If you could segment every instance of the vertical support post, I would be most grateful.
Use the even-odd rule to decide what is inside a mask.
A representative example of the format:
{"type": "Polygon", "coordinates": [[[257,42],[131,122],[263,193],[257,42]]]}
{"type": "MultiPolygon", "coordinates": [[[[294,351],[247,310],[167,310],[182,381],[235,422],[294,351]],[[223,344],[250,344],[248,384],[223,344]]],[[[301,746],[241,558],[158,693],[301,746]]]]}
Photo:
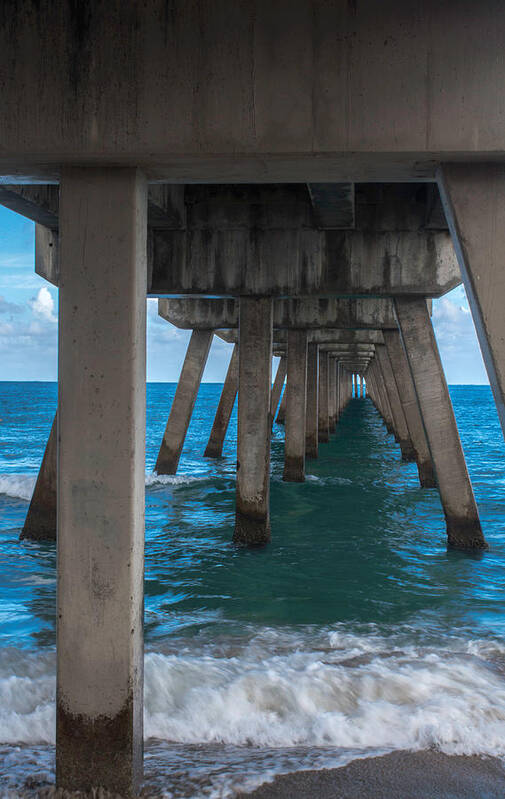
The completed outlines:
{"type": "Polygon", "coordinates": [[[423,298],[395,298],[395,308],[411,372],[423,418],[427,437],[435,468],[440,495],[446,521],[449,546],[465,549],[482,549],[486,546],[458,432],[451,401],[426,302],[423,298]]]}
{"type": "Polygon", "coordinates": [[[415,460],[415,454],[409,434],[408,428],[389,356],[385,344],[378,344],[376,347],[376,353],[382,373],[391,411],[396,438],[401,450],[402,458],[405,461],[411,461],[415,460]]]}
{"type": "Polygon", "coordinates": [[[232,353],[211,432],[207,446],[203,457],[210,458],[217,458],[221,456],[225,438],[236,397],[238,389],[238,345],[235,343],[232,353]]]}
{"type": "MultiPolygon", "coordinates": [[[[281,356],[278,366],[271,394],[271,400],[270,413],[273,424],[279,403],[280,396],[283,388],[287,372],[287,360],[286,356],[281,356]]],[[[278,417],[276,421],[279,421],[278,417]]]]}
{"type": "MultiPolygon", "coordinates": [[[[280,403],[276,419],[277,424],[281,424],[281,425],[285,424],[286,412],[286,404],[287,394],[285,389],[280,403]]],[[[287,372],[287,359],[286,361],[286,374],[287,372]]],[[[282,385],[281,390],[282,392],[282,385]]]]}
{"type": "Polygon", "coordinates": [[[318,458],[318,385],[319,345],[312,342],[308,344],[307,367],[307,392],[306,415],[306,458],[318,458]]]}
{"type": "Polygon", "coordinates": [[[21,535],[20,540],[26,539],[37,540],[56,540],[57,514],[57,412],[54,418],[35,486],[21,535]]]}
{"type": "Polygon", "coordinates": [[[342,409],[341,405],[342,401],[342,367],[337,357],[335,363],[336,387],[336,424],[339,421],[342,409]]]}
{"type": "Polygon", "coordinates": [[[505,436],[505,321],[503,311],[505,304],[505,167],[502,163],[443,164],[439,170],[438,181],[441,196],[459,263],[481,350],[487,371],[503,433],[505,436]]]}
{"type": "Polygon", "coordinates": [[[236,515],[234,542],[241,545],[257,546],[266,544],[271,538],[269,504],[271,422],[270,417],[273,305],[271,298],[248,298],[241,297],[239,309],[239,377],[236,515]]]}
{"type": "Polygon", "coordinates": [[[142,775],[143,735],[143,590],[145,479],[145,378],[147,191],[145,177],[133,168],[62,168],[59,213],[60,234],[58,458],[58,544],[56,774],[58,789],[87,792],[98,786],[127,798],[136,794],[142,775]]]}
{"type": "Polygon", "coordinates": [[[327,443],[329,439],[329,356],[327,351],[319,350],[319,392],[318,415],[318,441],[321,443],[327,443]]]}
{"type": "Polygon", "coordinates": [[[186,355],[156,462],[155,471],[159,474],[175,474],[177,470],[184,443],[213,338],[213,330],[194,330],[191,336],[186,355]]]}
{"type": "Polygon", "coordinates": [[[436,487],[436,480],[431,456],[420,410],[406,355],[402,344],[399,330],[383,330],[384,341],[387,348],[410,436],[415,452],[420,484],[424,488],[431,488],[436,487]]]}
{"type": "Polygon", "coordinates": [[[329,432],[334,434],[336,427],[336,373],[335,358],[329,354],[328,365],[329,399],[329,410],[328,414],[329,418],[329,432]]]}
{"type": "Polygon", "coordinates": [[[376,356],[374,360],[374,371],[380,402],[380,411],[385,423],[388,433],[394,434],[394,431],[392,415],[388,397],[386,391],[384,380],[380,363],[377,356],[377,350],[376,352],[376,356]]]}
{"type": "Polygon", "coordinates": [[[362,399],[365,398],[365,393],[364,388],[365,390],[363,374],[359,376],[360,386],[360,396],[362,399]]]}
{"type": "Polygon", "coordinates": [[[283,475],[283,481],[300,482],[305,481],[305,449],[306,427],[307,360],[307,330],[288,330],[288,359],[286,421],[284,470],[283,475]]]}

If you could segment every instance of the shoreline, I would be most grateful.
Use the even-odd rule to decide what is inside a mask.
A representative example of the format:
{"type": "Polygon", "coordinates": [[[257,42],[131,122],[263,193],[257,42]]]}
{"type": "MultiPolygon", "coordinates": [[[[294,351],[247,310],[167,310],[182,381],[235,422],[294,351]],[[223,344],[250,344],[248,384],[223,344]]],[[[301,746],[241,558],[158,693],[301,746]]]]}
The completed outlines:
{"type": "Polygon", "coordinates": [[[461,755],[446,755],[434,750],[424,750],[419,752],[401,751],[380,756],[355,760],[340,768],[317,771],[300,771],[278,776],[251,792],[237,794],[238,799],[308,799],[410,799],[503,799],[505,795],[505,765],[499,758],[461,755]]]}

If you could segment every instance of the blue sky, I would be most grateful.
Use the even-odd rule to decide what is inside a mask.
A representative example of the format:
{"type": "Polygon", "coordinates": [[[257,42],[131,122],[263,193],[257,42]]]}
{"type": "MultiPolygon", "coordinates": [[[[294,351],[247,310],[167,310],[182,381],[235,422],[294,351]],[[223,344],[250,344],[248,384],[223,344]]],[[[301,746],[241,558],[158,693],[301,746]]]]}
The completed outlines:
{"type": "MultiPolygon", "coordinates": [[[[0,206],[0,380],[57,380],[57,290],[34,272],[34,226],[32,222],[0,206]]],[[[461,286],[434,303],[433,322],[447,378],[450,384],[482,384],[488,382],[464,290],[461,286]]],[[[147,319],[147,379],[153,381],[174,381],[178,379],[190,332],[178,330],[157,316],[157,300],[148,300],[147,319]]],[[[231,352],[231,346],[214,338],[203,380],[210,382],[221,382],[224,378],[231,352]]]]}

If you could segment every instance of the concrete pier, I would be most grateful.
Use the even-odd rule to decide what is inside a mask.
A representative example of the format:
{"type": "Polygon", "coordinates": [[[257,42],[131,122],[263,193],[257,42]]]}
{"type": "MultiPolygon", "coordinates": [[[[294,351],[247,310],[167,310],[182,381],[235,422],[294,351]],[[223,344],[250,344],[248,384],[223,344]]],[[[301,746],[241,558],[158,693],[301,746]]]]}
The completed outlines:
{"type": "Polygon", "coordinates": [[[442,504],[446,520],[449,546],[462,549],[484,549],[486,544],[481,528],[479,517],[444,373],[426,302],[422,299],[396,298],[395,303],[398,320],[422,415],[435,470],[442,504]]]}
{"type": "Polygon", "coordinates": [[[391,411],[394,431],[397,442],[400,447],[403,461],[411,461],[415,460],[415,452],[411,441],[405,416],[394,375],[389,355],[385,345],[376,345],[376,354],[382,373],[391,411]]]}
{"type": "Polygon", "coordinates": [[[203,374],[213,337],[213,330],[194,330],[191,336],[184,362],[158,455],[155,468],[157,474],[171,475],[176,473],[203,374]]]}
{"type": "Polygon", "coordinates": [[[142,778],[143,729],[143,592],[145,480],[145,379],[147,184],[136,168],[63,168],[60,193],[59,387],[58,526],[56,769],[57,787],[67,791],[88,791],[98,786],[126,798],[136,794],[142,778]]]}
{"type": "Polygon", "coordinates": [[[57,518],[57,413],[54,418],[28,511],[20,539],[43,540],[56,540],[57,518]]]}
{"type": "Polygon", "coordinates": [[[238,345],[235,343],[232,353],[211,432],[204,456],[208,458],[217,458],[221,456],[225,438],[236,397],[238,389],[238,345]]]}
{"type": "Polygon", "coordinates": [[[374,379],[380,412],[386,426],[387,430],[390,434],[394,434],[392,415],[386,391],[382,371],[377,358],[372,363],[372,372],[374,379]]]}
{"type": "Polygon", "coordinates": [[[337,419],[337,409],[336,405],[337,399],[336,368],[336,359],[330,353],[328,363],[328,377],[329,395],[328,406],[329,428],[329,432],[330,434],[335,432],[337,419]]]}
{"type": "Polygon", "coordinates": [[[307,388],[306,411],[306,458],[313,459],[318,458],[318,408],[319,388],[318,384],[319,366],[319,344],[312,342],[308,343],[307,364],[307,388]]]}
{"type": "MultiPolygon", "coordinates": [[[[285,424],[286,412],[286,408],[287,394],[285,389],[282,395],[281,401],[278,410],[276,419],[276,423],[283,425],[285,424]]],[[[286,374],[287,372],[287,360],[286,362],[286,374]]]]}
{"type": "Polygon", "coordinates": [[[327,351],[319,350],[319,394],[318,417],[318,441],[321,443],[327,443],[329,440],[329,356],[327,351]]]}
{"type": "Polygon", "coordinates": [[[237,464],[235,543],[250,546],[262,546],[270,540],[270,520],[269,505],[271,424],[270,417],[273,308],[271,298],[240,298],[239,339],[239,384],[238,419],[237,464]]]}
{"type": "Polygon", "coordinates": [[[411,440],[415,453],[421,488],[436,488],[436,480],[431,456],[412,377],[406,355],[402,344],[399,330],[384,330],[383,334],[385,343],[390,359],[411,440]]]}
{"type": "Polygon", "coordinates": [[[303,330],[290,330],[288,334],[287,379],[286,421],[285,426],[285,451],[283,480],[291,482],[301,482],[305,481],[306,413],[307,377],[307,332],[303,330]]]}
{"type": "MultiPolygon", "coordinates": [[[[287,359],[285,355],[280,358],[271,394],[271,398],[270,413],[273,424],[276,415],[280,397],[283,389],[285,380],[287,373],[287,359]]],[[[278,423],[279,419],[277,419],[278,423]]]]}
{"type": "Polygon", "coordinates": [[[505,165],[501,163],[467,163],[463,164],[442,164],[438,174],[438,182],[446,216],[452,236],[481,350],[488,375],[502,429],[505,436],[505,323],[503,310],[505,299],[505,165]]]}

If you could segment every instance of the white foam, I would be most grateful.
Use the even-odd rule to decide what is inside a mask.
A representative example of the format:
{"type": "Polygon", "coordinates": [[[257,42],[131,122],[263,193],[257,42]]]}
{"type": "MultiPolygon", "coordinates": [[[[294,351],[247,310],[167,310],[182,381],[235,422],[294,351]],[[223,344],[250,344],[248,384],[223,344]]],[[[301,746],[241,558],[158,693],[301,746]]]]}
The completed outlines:
{"type": "Polygon", "coordinates": [[[146,487],[167,486],[182,486],[187,485],[207,479],[205,476],[187,475],[159,475],[155,472],[147,472],[145,482],[146,487]]]}
{"type": "Polygon", "coordinates": [[[28,475],[18,474],[2,474],[0,477],[0,493],[14,498],[18,498],[29,502],[32,496],[37,476],[33,474],[28,475]]]}
{"type": "MultiPolygon", "coordinates": [[[[448,754],[485,754],[505,756],[505,676],[498,664],[505,654],[505,648],[489,642],[451,640],[447,647],[399,646],[395,640],[372,635],[354,635],[338,631],[327,634],[325,647],[297,647],[303,636],[290,641],[281,638],[275,647],[275,636],[263,635],[237,647],[194,651],[185,647],[183,654],[147,653],[145,665],[145,737],[184,743],[219,743],[268,747],[334,747],[361,754],[366,750],[420,749],[434,746],[448,754]]],[[[4,650],[0,662],[0,743],[54,742],[54,655],[36,656],[4,650]]]]}

